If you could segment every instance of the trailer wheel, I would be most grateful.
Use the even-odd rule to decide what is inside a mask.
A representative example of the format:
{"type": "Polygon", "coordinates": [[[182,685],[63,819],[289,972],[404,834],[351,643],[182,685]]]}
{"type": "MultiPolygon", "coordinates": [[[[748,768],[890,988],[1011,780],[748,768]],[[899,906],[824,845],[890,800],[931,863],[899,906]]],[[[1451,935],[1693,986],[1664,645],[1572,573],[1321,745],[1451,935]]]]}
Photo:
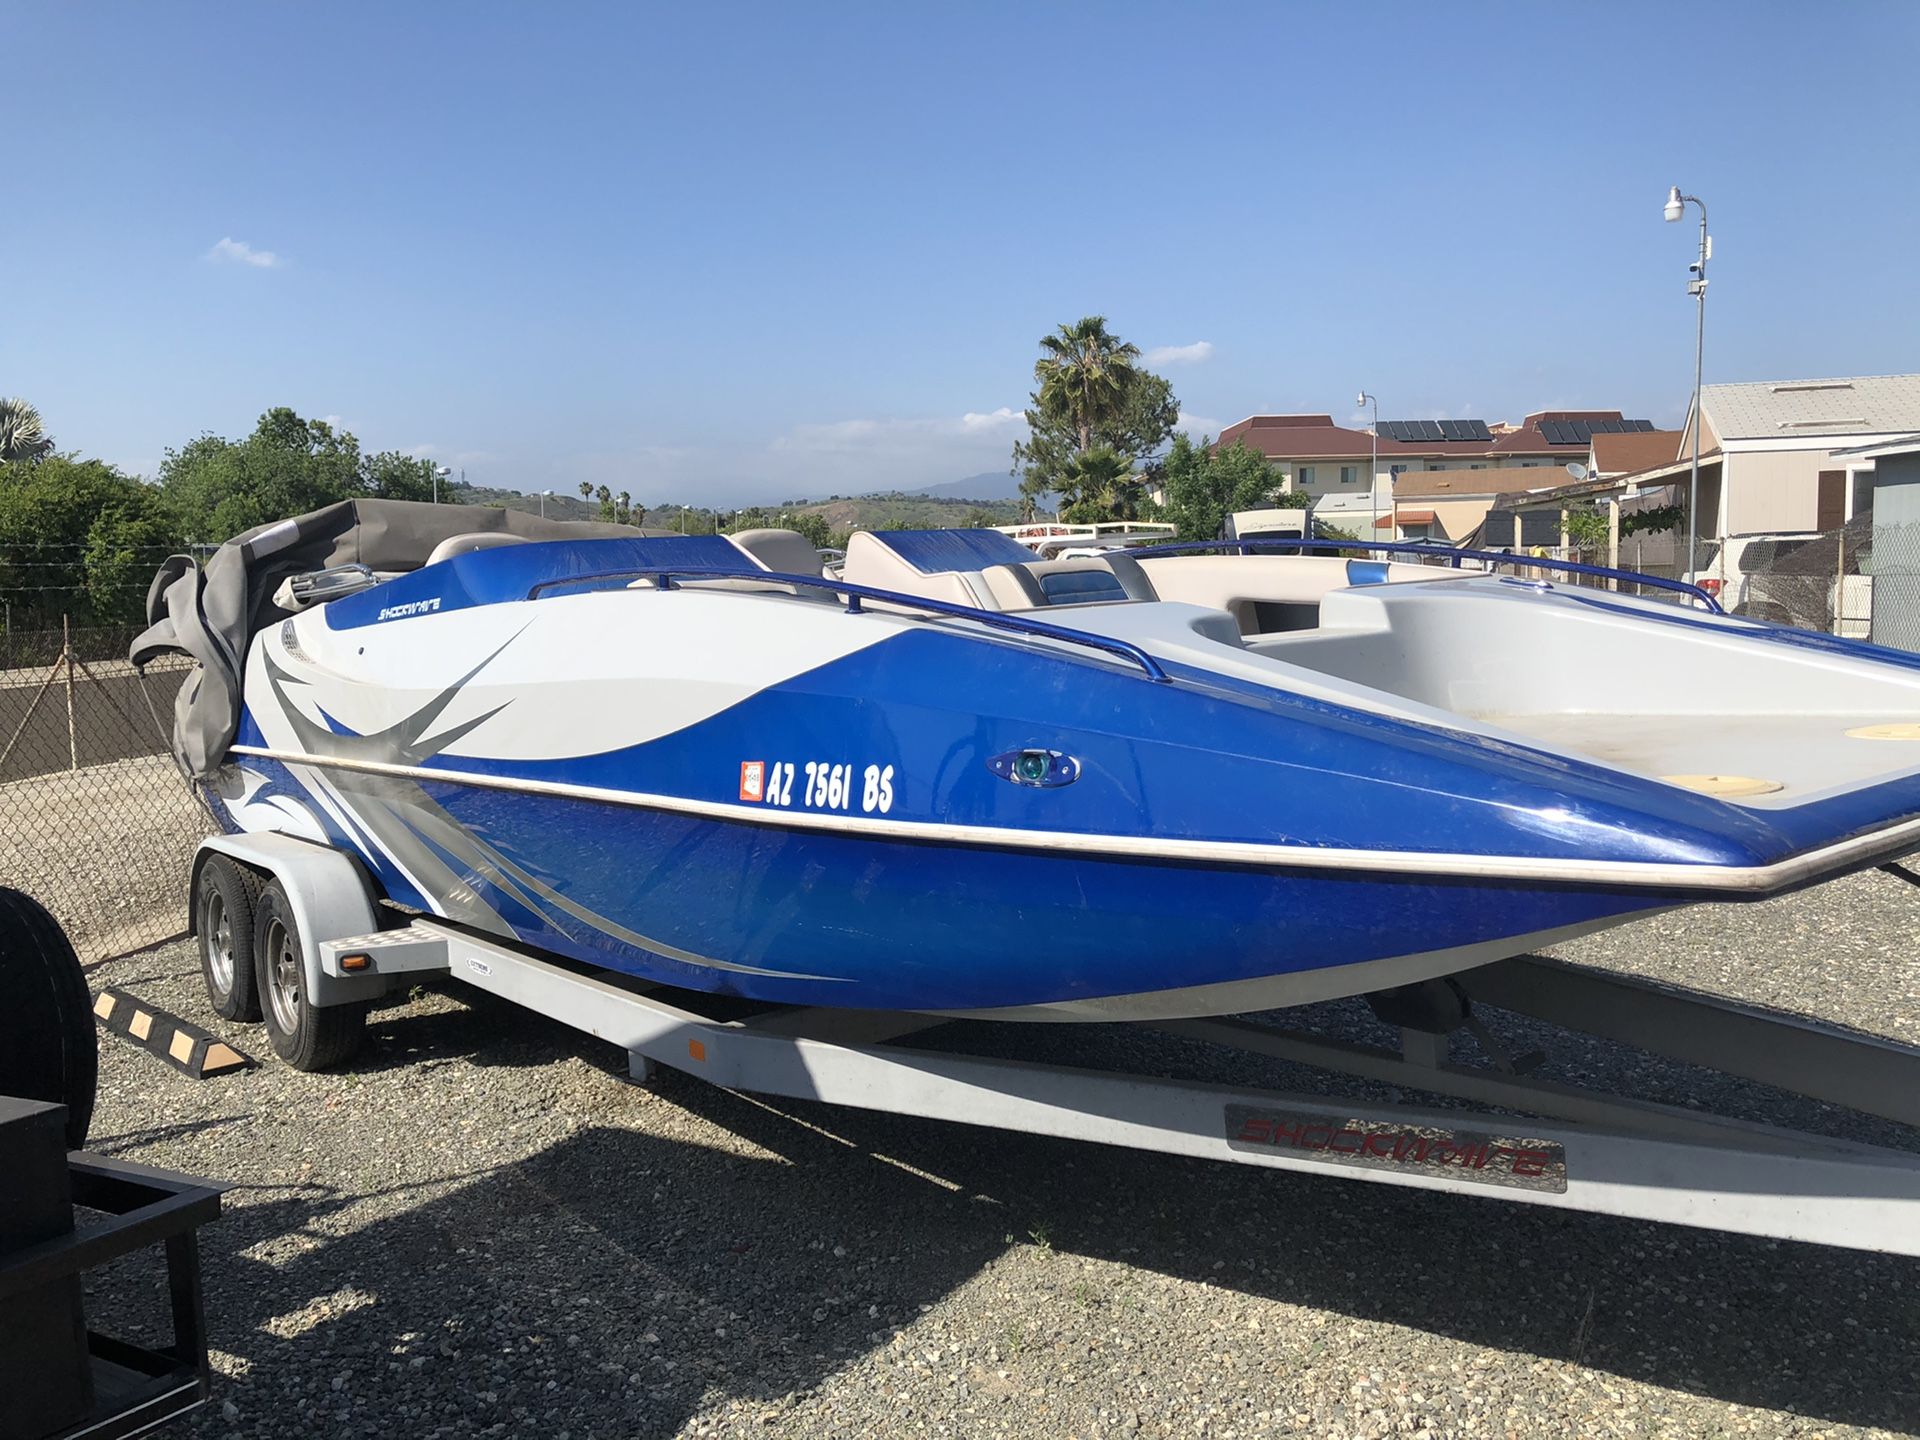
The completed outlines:
{"type": "Polygon", "coordinates": [[[195,879],[194,908],[203,977],[212,1010],[224,1019],[247,1022],[259,1021],[262,1013],[253,957],[257,906],[265,883],[259,875],[218,853],[207,858],[195,879]]]}
{"type": "Polygon", "coordinates": [[[12,889],[0,888],[0,1047],[0,1094],[61,1104],[67,1107],[67,1144],[70,1149],[84,1148],[97,1093],[97,1043],[88,984],[72,947],[57,921],[31,897],[12,889]]]}
{"type": "Polygon", "coordinates": [[[276,880],[264,889],[257,905],[253,949],[258,991],[268,1037],[274,1052],[295,1069],[314,1072],[337,1066],[352,1056],[361,1042],[368,1001],[326,1006],[315,1006],[307,992],[302,943],[292,906],[281,884],[276,880]]]}

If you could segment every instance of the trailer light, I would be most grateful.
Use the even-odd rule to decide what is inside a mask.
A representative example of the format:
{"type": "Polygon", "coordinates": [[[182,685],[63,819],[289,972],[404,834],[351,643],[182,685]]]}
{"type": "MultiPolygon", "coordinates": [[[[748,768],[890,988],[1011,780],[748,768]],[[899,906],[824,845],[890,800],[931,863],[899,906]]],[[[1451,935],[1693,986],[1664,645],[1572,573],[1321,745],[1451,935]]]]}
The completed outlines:
{"type": "Polygon", "coordinates": [[[367,970],[371,967],[371,959],[366,953],[343,955],[339,960],[339,966],[344,971],[355,972],[367,970]]]}
{"type": "Polygon", "coordinates": [[[706,1051],[704,1043],[697,1039],[688,1039],[688,1052],[691,1059],[698,1062],[704,1062],[706,1058],[706,1051]]]}

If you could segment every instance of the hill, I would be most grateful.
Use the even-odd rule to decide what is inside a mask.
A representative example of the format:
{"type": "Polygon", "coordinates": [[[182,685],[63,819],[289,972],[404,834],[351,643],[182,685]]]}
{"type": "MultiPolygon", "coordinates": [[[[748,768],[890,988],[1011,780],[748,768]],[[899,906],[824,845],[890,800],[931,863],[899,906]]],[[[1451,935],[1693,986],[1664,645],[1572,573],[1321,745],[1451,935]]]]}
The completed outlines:
{"type": "MultiPolygon", "coordinates": [[[[718,511],[663,502],[648,510],[643,524],[671,530],[684,528],[687,533],[713,533],[717,529],[745,528],[790,526],[799,516],[818,516],[828,531],[841,535],[855,529],[965,528],[1018,522],[1018,502],[1008,499],[980,500],[899,491],[815,501],[804,500],[718,511]]],[[[449,503],[500,506],[529,513],[540,513],[540,497],[506,489],[455,484],[441,492],[449,503]]],[[[575,521],[600,518],[598,503],[556,493],[546,499],[546,516],[575,521]]]]}
{"type": "Polygon", "coordinates": [[[1017,477],[1004,471],[981,473],[961,479],[918,488],[907,493],[935,498],[984,501],[1016,501],[1019,497],[1019,482],[1017,477]]]}
{"type": "MultiPolygon", "coordinates": [[[[947,498],[919,492],[891,492],[882,494],[842,498],[795,507],[791,513],[818,514],[832,531],[938,528],[960,528],[1015,523],[1020,519],[1018,503],[1010,500],[981,501],[971,498],[947,498]]],[[[780,511],[771,511],[766,523],[778,524],[780,511]]]]}
{"type": "Polygon", "coordinates": [[[554,494],[546,498],[544,512],[540,496],[523,494],[517,491],[454,482],[443,486],[442,493],[449,503],[476,505],[491,505],[566,520],[587,520],[599,518],[598,502],[588,502],[575,495],[554,494]]]}

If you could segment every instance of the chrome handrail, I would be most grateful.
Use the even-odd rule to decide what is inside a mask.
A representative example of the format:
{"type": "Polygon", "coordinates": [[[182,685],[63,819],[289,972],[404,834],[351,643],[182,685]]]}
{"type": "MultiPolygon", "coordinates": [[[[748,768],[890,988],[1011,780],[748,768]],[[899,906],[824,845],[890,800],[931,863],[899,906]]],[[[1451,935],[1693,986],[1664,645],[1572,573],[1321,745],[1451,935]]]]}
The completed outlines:
{"type": "Polygon", "coordinates": [[[726,580],[775,585],[790,585],[825,591],[847,599],[847,613],[862,613],[862,599],[964,619],[1009,632],[1040,637],[1110,653],[1136,664],[1155,682],[1171,681],[1163,666],[1141,647],[1124,640],[1084,632],[1021,615],[989,610],[815,576],[715,568],[652,567],[551,578],[532,585],[525,598],[536,599],[545,591],[565,587],[651,580],[659,590],[673,589],[675,580],[726,580]]]}
{"type": "Polygon", "coordinates": [[[1127,553],[1136,558],[1178,555],[1186,552],[1230,550],[1244,555],[1270,549],[1376,551],[1415,554],[1427,557],[1470,558],[1502,564],[1527,566],[1619,580],[1683,594],[1702,602],[1711,613],[1726,614],[1716,598],[1701,587],[1679,580],[1575,562],[1475,549],[1444,548],[1407,542],[1371,542],[1360,540],[1290,538],[1270,540],[1229,540],[1194,542],[1128,549],[1127,553]]]}

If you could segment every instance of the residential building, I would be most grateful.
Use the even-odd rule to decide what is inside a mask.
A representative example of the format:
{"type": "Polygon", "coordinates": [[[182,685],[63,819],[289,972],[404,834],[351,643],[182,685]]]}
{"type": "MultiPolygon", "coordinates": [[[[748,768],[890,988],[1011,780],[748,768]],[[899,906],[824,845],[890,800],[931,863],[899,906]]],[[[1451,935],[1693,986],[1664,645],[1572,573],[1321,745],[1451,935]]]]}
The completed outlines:
{"type": "Polygon", "coordinates": [[[1850,491],[1863,479],[1870,488],[1871,554],[1869,582],[1870,638],[1876,643],[1920,652],[1920,432],[1888,442],[1872,443],[1835,452],[1835,458],[1848,466],[1850,491]]]}
{"type": "MultiPolygon", "coordinates": [[[[1872,503],[1871,471],[1850,471],[1841,451],[1895,441],[1920,429],[1920,374],[1707,385],[1701,390],[1700,535],[1710,536],[1836,529],[1872,503]]],[[[1642,480],[1672,480],[1683,495],[1691,456],[1693,416],[1690,412],[1674,464],[1642,480]]]]}
{"type": "Polygon", "coordinates": [[[1280,473],[1283,487],[1313,496],[1315,517],[1363,535],[1370,529],[1380,538],[1428,538],[1461,540],[1476,531],[1490,506],[1499,496],[1546,488],[1561,477],[1524,472],[1552,471],[1571,462],[1587,463],[1595,436],[1652,433],[1651,421],[1626,419],[1618,410],[1563,410],[1536,412],[1517,425],[1472,420],[1380,422],[1377,473],[1367,475],[1376,440],[1368,430],[1336,426],[1329,414],[1256,415],[1224,429],[1217,443],[1242,443],[1263,453],[1280,473]]]}
{"type": "MultiPolygon", "coordinates": [[[[1702,542],[1729,536],[1809,533],[1838,529],[1876,503],[1875,447],[1894,444],[1920,430],[1920,374],[1708,385],[1702,388],[1698,535],[1702,542]]],[[[1491,517],[1489,540],[1510,544],[1517,520],[1526,545],[1553,544],[1565,506],[1582,501],[1621,501],[1627,512],[1687,505],[1691,484],[1693,415],[1662,459],[1651,435],[1599,435],[1589,463],[1593,479],[1503,499],[1491,517]],[[1638,469],[1616,469],[1652,457],[1638,469]]],[[[1650,539],[1650,549],[1636,551],[1636,564],[1666,574],[1679,560],[1650,539]]]]}

